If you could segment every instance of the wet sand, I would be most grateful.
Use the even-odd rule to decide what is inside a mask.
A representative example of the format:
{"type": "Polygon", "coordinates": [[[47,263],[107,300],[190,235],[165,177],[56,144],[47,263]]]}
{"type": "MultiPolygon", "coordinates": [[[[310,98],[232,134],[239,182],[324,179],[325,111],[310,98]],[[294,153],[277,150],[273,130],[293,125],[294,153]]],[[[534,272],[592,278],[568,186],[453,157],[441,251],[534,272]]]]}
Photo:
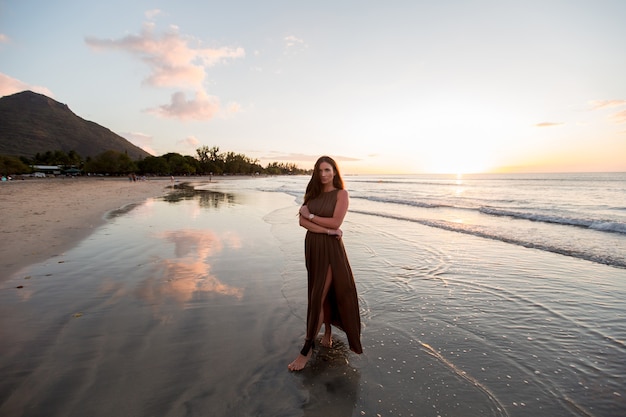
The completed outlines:
{"type": "Polygon", "coordinates": [[[277,415],[274,410],[283,410],[282,415],[297,415],[304,392],[300,392],[286,368],[288,357],[295,353],[302,325],[281,302],[280,253],[262,216],[277,198],[263,202],[253,197],[223,193],[188,194],[183,191],[114,212],[94,232],[60,255],[26,267],[0,285],[0,373],[0,416],[84,416],[277,415]],[[276,389],[291,392],[286,400],[276,401],[276,389]]]}
{"type": "MultiPolygon", "coordinates": [[[[286,369],[299,350],[304,338],[306,302],[306,275],[303,259],[303,231],[297,224],[297,202],[285,194],[246,190],[244,184],[224,181],[202,192],[180,191],[111,212],[104,223],[101,210],[93,221],[100,224],[85,238],[52,257],[27,266],[0,284],[0,410],[2,417],[35,416],[380,416],[618,416],[626,409],[618,380],[623,374],[623,343],[605,336],[595,317],[606,317],[605,308],[623,311],[596,288],[598,282],[613,292],[620,292],[622,271],[472,237],[451,235],[444,231],[349,213],[345,223],[345,244],[355,272],[362,312],[364,354],[349,353],[342,332],[336,330],[333,349],[317,348],[310,364],[299,374],[286,369]],[[578,291],[600,300],[584,306],[601,310],[591,315],[580,314],[577,303],[566,303],[555,315],[552,308],[554,293],[564,300],[577,299],[578,291]],[[594,362],[596,353],[604,361],[580,383],[571,369],[594,362]],[[581,277],[573,282],[573,268],[581,277]]],[[[130,192],[143,184],[121,183],[110,185],[130,192]]]]}
{"type": "Polygon", "coordinates": [[[0,211],[2,218],[0,225],[0,282],[23,267],[60,255],[84,238],[105,222],[104,216],[107,212],[132,203],[142,202],[149,197],[160,196],[167,192],[170,185],[170,179],[152,179],[144,181],[130,182],[127,178],[76,177],[17,180],[0,183],[0,211]]]}

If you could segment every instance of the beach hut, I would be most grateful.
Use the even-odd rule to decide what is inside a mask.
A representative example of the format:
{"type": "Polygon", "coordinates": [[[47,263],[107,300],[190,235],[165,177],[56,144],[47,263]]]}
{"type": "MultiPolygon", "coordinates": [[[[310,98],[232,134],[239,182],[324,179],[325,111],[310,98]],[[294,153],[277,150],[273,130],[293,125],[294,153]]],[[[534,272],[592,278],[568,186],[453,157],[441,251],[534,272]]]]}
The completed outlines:
{"type": "Polygon", "coordinates": [[[70,168],[65,170],[64,169],[64,174],[74,176],[83,174],[81,173],[83,172],[79,169],[75,168],[70,168]]]}
{"type": "Polygon", "coordinates": [[[39,173],[43,173],[47,175],[60,175],[61,173],[61,169],[59,166],[55,165],[32,165],[31,168],[35,171],[39,173]]]}

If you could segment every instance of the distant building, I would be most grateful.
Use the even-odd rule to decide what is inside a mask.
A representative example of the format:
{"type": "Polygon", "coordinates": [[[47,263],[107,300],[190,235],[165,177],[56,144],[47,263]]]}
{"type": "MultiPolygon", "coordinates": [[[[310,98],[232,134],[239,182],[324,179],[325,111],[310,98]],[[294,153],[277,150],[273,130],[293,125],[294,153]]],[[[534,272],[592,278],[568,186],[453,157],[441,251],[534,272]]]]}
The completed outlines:
{"type": "Polygon", "coordinates": [[[77,168],[68,168],[70,169],[65,169],[64,172],[65,175],[73,175],[71,176],[81,175],[83,171],[77,168]]]}
{"type": "Polygon", "coordinates": [[[40,172],[46,174],[60,175],[62,170],[59,166],[55,165],[32,165],[31,168],[36,172],[40,172]]]}

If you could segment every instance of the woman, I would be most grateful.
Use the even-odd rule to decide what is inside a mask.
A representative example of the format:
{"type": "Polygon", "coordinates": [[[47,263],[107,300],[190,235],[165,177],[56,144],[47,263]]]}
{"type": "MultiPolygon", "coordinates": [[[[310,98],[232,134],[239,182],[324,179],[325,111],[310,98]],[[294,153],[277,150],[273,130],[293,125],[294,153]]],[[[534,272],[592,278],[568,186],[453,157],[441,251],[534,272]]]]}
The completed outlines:
{"type": "Polygon", "coordinates": [[[307,230],[305,241],[305,257],[308,279],[308,296],[306,336],[304,346],[295,360],[288,365],[289,370],[298,371],[303,369],[312,355],[314,340],[324,322],[325,328],[321,343],[324,347],[332,346],[332,333],[331,324],[346,332],[350,349],[356,353],[362,353],[360,338],[361,329],[357,294],[353,276],[341,238],[343,233],[340,227],[348,210],[349,198],[335,161],[327,156],[321,156],[316,163],[312,176],[307,186],[303,204],[300,210],[300,225],[307,230]]]}

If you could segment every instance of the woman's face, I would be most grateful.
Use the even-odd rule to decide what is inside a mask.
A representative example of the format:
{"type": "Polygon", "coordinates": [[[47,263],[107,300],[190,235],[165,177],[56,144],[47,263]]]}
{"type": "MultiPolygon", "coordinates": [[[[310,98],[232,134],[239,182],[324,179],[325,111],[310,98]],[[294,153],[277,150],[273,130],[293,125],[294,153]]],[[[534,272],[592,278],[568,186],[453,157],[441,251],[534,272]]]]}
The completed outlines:
{"type": "Polygon", "coordinates": [[[322,162],[319,166],[319,175],[322,185],[332,184],[334,176],[334,171],[332,165],[326,162],[322,162]]]}

